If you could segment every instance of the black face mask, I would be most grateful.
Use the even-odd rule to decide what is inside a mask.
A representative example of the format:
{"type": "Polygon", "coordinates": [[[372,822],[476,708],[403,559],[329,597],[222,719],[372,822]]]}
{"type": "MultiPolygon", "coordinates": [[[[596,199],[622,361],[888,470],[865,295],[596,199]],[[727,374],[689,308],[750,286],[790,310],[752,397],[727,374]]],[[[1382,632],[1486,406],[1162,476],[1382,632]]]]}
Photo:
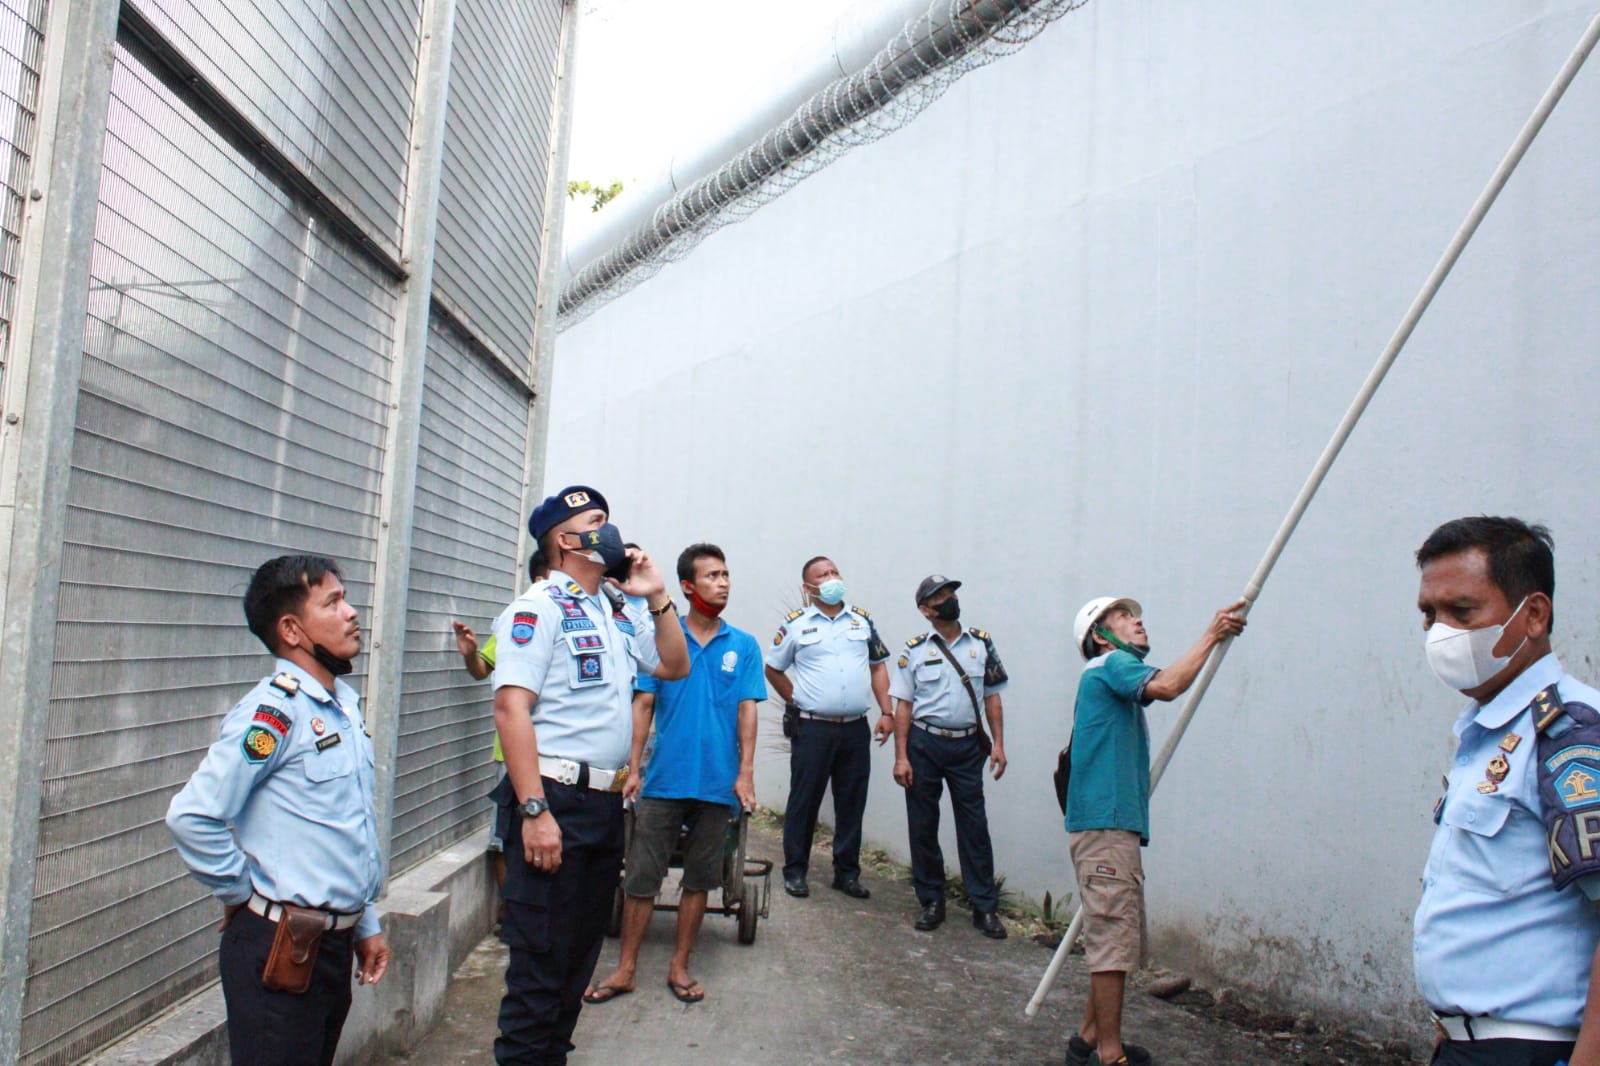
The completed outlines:
{"type": "Polygon", "coordinates": [[[939,621],[954,622],[960,618],[960,604],[957,596],[953,594],[935,608],[935,616],[939,621]]]}
{"type": "Polygon", "coordinates": [[[593,552],[599,555],[605,567],[603,575],[625,583],[631,572],[632,560],[628,555],[623,539],[617,527],[608,522],[597,529],[574,533],[580,543],[579,552],[593,552]]]}
{"type": "Polygon", "coordinates": [[[318,642],[312,647],[312,654],[315,661],[336,677],[347,675],[353,670],[353,660],[335,656],[318,642]]]}

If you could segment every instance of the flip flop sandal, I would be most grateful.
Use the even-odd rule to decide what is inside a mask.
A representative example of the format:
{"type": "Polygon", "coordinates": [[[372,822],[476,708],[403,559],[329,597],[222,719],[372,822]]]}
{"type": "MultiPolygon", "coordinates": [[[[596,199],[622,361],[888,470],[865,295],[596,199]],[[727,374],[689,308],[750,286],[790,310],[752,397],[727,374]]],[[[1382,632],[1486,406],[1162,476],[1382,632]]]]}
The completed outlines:
{"type": "Polygon", "coordinates": [[[629,994],[635,990],[631,988],[624,988],[604,983],[602,983],[587,990],[583,995],[583,1001],[587,1004],[601,1004],[623,995],[629,994]]]}
{"type": "Polygon", "coordinates": [[[705,998],[705,991],[695,979],[681,985],[668,979],[667,984],[675,997],[681,1002],[688,1004],[700,1003],[705,998]],[[698,994],[693,990],[699,988],[698,994]]]}

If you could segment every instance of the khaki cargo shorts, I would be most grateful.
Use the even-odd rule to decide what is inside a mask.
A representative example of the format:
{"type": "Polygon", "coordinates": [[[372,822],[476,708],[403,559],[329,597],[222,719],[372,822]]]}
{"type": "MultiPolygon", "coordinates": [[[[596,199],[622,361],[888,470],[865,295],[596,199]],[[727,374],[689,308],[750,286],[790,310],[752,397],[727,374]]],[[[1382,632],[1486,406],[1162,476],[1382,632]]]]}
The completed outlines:
{"type": "Polygon", "coordinates": [[[1083,941],[1090,972],[1133,972],[1141,967],[1144,956],[1145,926],[1144,880],[1139,834],[1130,831],[1103,829],[1069,833],[1069,845],[1085,915],[1083,941]]]}

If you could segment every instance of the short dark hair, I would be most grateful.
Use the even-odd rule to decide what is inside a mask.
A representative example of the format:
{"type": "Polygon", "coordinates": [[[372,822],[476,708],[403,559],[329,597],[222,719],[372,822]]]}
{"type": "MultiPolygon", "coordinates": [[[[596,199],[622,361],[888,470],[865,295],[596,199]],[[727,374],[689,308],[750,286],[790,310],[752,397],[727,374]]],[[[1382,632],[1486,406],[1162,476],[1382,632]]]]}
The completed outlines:
{"type": "Polygon", "coordinates": [[[823,555],[819,555],[811,558],[803,564],[801,573],[802,581],[807,583],[807,575],[811,567],[819,562],[826,561],[832,562],[830,557],[823,555]]]}
{"type": "Polygon", "coordinates": [[[550,568],[548,560],[542,547],[536,547],[530,556],[528,562],[528,574],[530,583],[536,582],[548,575],[550,568]]]}
{"type": "Polygon", "coordinates": [[[1490,579],[1513,606],[1532,593],[1541,592],[1553,600],[1555,583],[1552,536],[1545,525],[1528,523],[1513,517],[1465,516],[1443,524],[1430,534],[1415,554],[1419,569],[1438,558],[1477,549],[1485,552],[1490,579]]]}
{"type": "Polygon", "coordinates": [[[726,558],[722,550],[716,545],[704,541],[687,546],[680,554],[677,561],[677,572],[680,582],[693,582],[695,577],[695,561],[701,558],[713,558],[726,563],[726,558]]]}
{"type": "Polygon", "coordinates": [[[330,558],[310,555],[285,555],[268,560],[254,572],[243,598],[243,606],[248,628],[272,653],[277,654],[276,633],[277,622],[286,614],[298,614],[303,608],[311,588],[330,575],[342,579],[342,574],[336,562],[330,558]]]}

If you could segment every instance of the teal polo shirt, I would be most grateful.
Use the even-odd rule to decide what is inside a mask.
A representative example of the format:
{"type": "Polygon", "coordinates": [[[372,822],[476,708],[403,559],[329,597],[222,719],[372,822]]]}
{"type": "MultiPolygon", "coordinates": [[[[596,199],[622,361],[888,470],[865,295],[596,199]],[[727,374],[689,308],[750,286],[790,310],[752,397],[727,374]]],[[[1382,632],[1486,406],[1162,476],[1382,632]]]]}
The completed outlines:
{"type": "Polygon", "coordinates": [[[1071,754],[1072,760],[1065,820],[1068,833],[1102,828],[1138,832],[1142,843],[1149,843],[1150,750],[1148,726],[1143,708],[1148,702],[1144,688],[1157,670],[1127,651],[1116,650],[1088,662],[1081,676],[1076,701],[1071,754]]]}
{"type": "Polygon", "coordinates": [[[687,678],[663,682],[642,671],[636,681],[637,690],[655,694],[655,746],[644,774],[641,796],[668,799],[694,799],[736,807],[733,786],[739,771],[738,704],[743,700],[763,701],[767,696],[761,649],[754,636],[722,622],[716,634],[703,647],[689,631],[685,621],[678,619],[685,633],[691,668],[687,678]]]}

